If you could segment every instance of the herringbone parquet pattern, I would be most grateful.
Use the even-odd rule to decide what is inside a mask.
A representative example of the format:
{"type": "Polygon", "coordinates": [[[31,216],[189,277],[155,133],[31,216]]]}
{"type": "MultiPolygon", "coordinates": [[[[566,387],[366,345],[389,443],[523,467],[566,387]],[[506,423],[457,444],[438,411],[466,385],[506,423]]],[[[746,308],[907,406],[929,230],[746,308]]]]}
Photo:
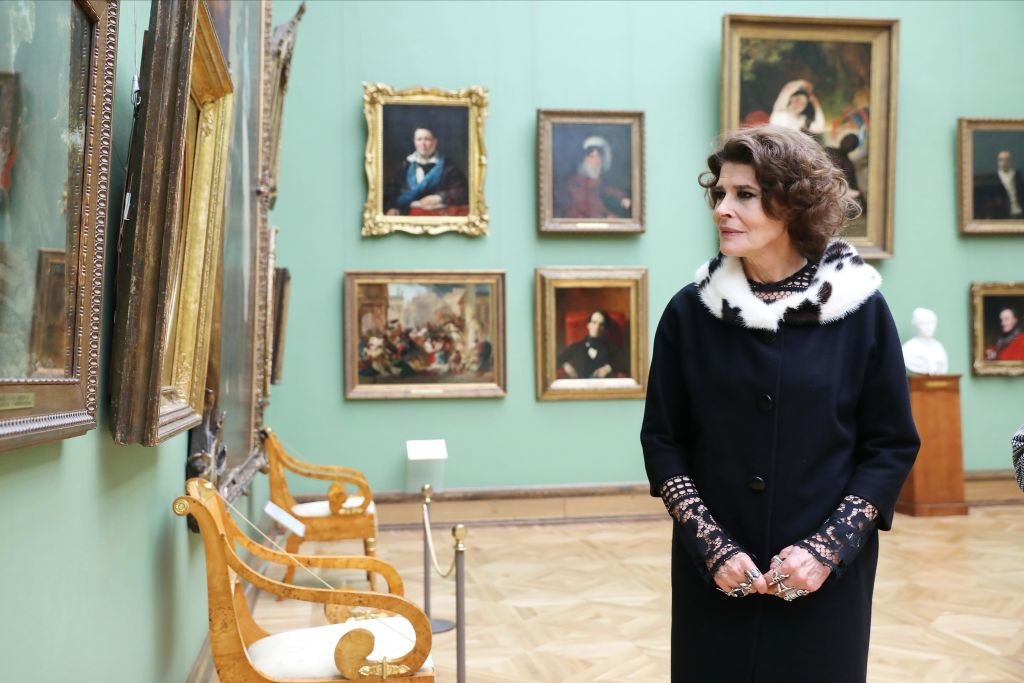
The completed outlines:
{"type": "MultiPolygon", "coordinates": [[[[467,683],[575,683],[668,681],[669,659],[669,525],[667,520],[471,528],[467,543],[467,683]]],[[[973,507],[969,516],[936,518],[897,517],[894,531],[882,535],[882,555],[875,598],[870,683],[967,683],[1024,682],[1024,506],[973,507]]],[[[401,569],[409,598],[422,603],[422,535],[416,531],[383,531],[379,540],[380,555],[401,569]]],[[[322,623],[322,617],[307,606],[273,602],[260,597],[255,617],[272,630],[322,623]]],[[[455,631],[434,637],[434,654],[440,681],[455,682],[455,631]]],[[[455,615],[453,583],[433,578],[433,617],[451,618],[455,615]]],[[[435,542],[443,567],[451,560],[451,548],[446,529],[435,528],[435,542]]],[[[302,550],[358,552],[355,544],[311,544],[302,550]]]]}

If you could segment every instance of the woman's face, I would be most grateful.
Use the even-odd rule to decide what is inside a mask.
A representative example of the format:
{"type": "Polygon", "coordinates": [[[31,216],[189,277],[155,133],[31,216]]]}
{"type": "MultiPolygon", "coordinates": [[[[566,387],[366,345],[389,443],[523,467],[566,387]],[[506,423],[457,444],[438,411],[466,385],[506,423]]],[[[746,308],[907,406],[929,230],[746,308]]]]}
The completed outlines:
{"type": "Polygon", "coordinates": [[[790,97],[788,105],[789,111],[796,114],[803,112],[808,103],[808,99],[806,95],[797,93],[790,97]]]}
{"type": "Polygon", "coordinates": [[[782,220],[770,217],[765,213],[762,203],[762,190],[750,165],[726,162],[722,166],[717,184],[711,189],[714,201],[713,218],[719,232],[721,252],[726,256],[741,257],[757,256],[777,249],[786,250],[791,244],[786,225],[782,220]]]}

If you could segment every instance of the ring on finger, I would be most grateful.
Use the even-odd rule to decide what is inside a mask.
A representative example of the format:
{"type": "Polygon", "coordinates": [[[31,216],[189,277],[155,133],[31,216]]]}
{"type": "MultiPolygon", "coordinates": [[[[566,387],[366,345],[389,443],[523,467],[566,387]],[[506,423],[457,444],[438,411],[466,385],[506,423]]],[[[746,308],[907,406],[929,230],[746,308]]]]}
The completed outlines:
{"type": "Polygon", "coordinates": [[[777,555],[774,555],[770,560],[770,566],[774,566],[773,567],[777,564],[782,564],[783,562],[782,558],[777,555]]]}
{"type": "Polygon", "coordinates": [[[773,569],[770,574],[771,578],[769,582],[769,586],[776,585],[780,585],[784,581],[788,579],[790,575],[785,573],[779,573],[777,570],[773,569]]]}
{"type": "Polygon", "coordinates": [[[752,583],[762,576],[761,572],[755,568],[753,569],[749,569],[744,572],[748,580],[752,583]]]}
{"type": "Polygon", "coordinates": [[[809,594],[809,592],[804,589],[798,589],[792,588],[786,592],[782,595],[783,599],[787,601],[791,601],[809,594]]]}

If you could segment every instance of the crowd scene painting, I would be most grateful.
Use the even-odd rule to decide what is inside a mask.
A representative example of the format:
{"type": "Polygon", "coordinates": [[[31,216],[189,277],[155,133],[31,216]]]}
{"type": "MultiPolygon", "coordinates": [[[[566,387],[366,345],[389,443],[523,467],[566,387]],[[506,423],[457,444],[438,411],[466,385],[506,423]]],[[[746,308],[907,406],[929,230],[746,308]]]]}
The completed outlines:
{"type": "Polygon", "coordinates": [[[407,283],[363,284],[359,292],[358,384],[396,383],[474,383],[495,381],[495,351],[492,335],[493,287],[489,284],[479,283],[459,284],[407,283]]]}

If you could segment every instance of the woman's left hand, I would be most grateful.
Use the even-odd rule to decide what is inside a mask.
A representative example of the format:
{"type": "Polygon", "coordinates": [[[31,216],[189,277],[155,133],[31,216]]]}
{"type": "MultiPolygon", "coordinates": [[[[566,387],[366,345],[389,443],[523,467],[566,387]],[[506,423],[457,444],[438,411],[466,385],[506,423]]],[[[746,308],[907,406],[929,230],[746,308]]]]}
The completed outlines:
{"type": "Polygon", "coordinates": [[[771,565],[765,576],[769,584],[768,593],[790,600],[805,596],[818,590],[829,576],[831,570],[816,559],[805,549],[795,546],[788,546],[772,558],[771,565]]]}

